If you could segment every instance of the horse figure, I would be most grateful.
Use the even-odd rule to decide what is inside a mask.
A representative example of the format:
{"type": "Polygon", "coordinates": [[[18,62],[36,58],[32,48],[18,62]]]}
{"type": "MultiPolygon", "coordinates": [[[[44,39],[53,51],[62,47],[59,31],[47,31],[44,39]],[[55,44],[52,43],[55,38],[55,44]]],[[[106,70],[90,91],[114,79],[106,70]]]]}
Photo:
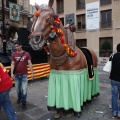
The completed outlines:
{"type": "Polygon", "coordinates": [[[48,46],[50,54],[50,58],[49,62],[51,71],[50,72],[49,82],[48,93],[48,110],[56,109],[58,113],[55,117],[55,118],[59,118],[62,110],[72,110],[72,112],[77,113],[78,117],[84,102],[85,102],[92,99],[91,98],[99,93],[99,84],[98,80],[97,63],[97,57],[93,50],[92,49],[84,48],[79,49],[79,48],[75,46],[75,41],[73,38],[73,33],[76,29],[68,24],[65,29],[60,21],[59,17],[57,16],[52,8],[53,3],[54,1],[53,0],[49,0],[49,4],[47,5],[40,5],[40,7],[37,3],[35,6],[37,11],[35,13],[33,23],[31,30],[30,39],[30,43],[31,47],[35,50],[39,50],[46,44],[50,45],[48,46]]]}

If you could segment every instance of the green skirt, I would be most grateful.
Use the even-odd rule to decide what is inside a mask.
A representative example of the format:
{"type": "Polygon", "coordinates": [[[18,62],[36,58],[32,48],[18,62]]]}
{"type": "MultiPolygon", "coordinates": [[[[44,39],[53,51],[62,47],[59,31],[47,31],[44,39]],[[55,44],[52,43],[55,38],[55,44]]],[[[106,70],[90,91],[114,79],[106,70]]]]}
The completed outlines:
{"type": "Polygon", "coordinates": [[[63,108],[65,110],[73,109],[76,112],[81,112],[81,106],[83,106],[83,103],[87,101],[87,100],[91,100],[91,97],[99,93],[99,87],[98,72],[97,68],[94,68],[94,76],[93,80],[89,80],[88,75],[87,69],[75,70],[51,70],[50,73],[49,82],[48,91],[48,109],[50,110],[49,108],[54,108],[58,109],[63,108]]]}

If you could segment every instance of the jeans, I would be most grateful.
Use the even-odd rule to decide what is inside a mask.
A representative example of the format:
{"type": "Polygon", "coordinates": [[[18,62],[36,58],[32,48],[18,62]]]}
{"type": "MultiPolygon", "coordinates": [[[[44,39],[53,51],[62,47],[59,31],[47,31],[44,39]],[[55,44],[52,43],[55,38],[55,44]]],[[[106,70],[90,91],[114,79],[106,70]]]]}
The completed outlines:
{"type": "Polygon", "coordinates": [[[111,89],[112,95],[112,114],[114,115],[118,115],[120,118],[120,106],[118,102],[118,98],[120,90],[120,82],[119,82],[112,80],[111,81],[111,85],[112,91],[111,89]]]}
{"type": "MultiPolygon", "coordinates": [[[[3,108],[9,120],[17,120],[17,118],[15,112],[12,106],[10,101],[10,98],[9,98],[9,92],[10,92],[10,89],[5,91],[6,91],[0,92],[0,111],[1,111],[1,107],[3,107],[3,108]]],[[[0,120],[4,120],[0,117],[0,120]]],[[[0,115],[1,116],[1,115],[0,115]]]]}
{"type": "Polygon", "coordinates": [[[23,105],[26,105],[27,92],[28,80],[28,75],[26,74],[24,75],[15,75],[15,85],[17,93],[18,99],[20,99],[23,105]]]}

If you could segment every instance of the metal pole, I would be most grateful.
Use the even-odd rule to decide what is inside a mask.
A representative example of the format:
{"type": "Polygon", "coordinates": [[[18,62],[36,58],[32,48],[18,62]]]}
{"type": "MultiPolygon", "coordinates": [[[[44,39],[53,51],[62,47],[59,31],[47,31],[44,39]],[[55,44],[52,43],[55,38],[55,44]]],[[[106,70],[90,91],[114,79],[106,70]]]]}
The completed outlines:
{"type": "Polygon", "coordinates": [[[2,35],[3,49],[3,55],[6,56],[6,38],[5,25],[5,17],[4,4],[4,0],[2,0],[2,35]]]}

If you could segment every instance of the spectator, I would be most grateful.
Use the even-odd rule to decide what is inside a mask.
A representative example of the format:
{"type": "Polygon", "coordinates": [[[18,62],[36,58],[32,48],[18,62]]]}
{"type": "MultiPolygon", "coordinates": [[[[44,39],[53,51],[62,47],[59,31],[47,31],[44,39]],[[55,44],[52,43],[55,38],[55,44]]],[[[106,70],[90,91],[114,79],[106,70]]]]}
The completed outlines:
{"type": "Polygon", "coordinates": [[[32,67],[31,58],[28,52],[23,51],[22,49],[22,45],[18,40],[16,43],[15,41],[15,45],[16,53],[15,51],[12,55],[11,70],[11,76],[15,81],[15,85],[17,93],[18,98],[17,103],[20,104],[18,103],[22,102],[22,109],[25,110],[27,106],[26,105],[27,93],[28,77],[27,64],[28,64],[31,71],[31,76],[33,80],[34,76],[34,75],[32,67]],[[14,67],[15,68],[15,72],[14,69],[14,67]],[[14,71],[14,74],[13,72],[14,71]]]}
{"type": "MultiPolygon", "coordinates": [[[[9,93],[12,86],[12,81],[7,72],[7,71],[2,64],[1,62],[0,65],[0,111],[2,106],[9,120],[17,120],[17,118],[14,110],[11,104],[9,96],[9,93]]],[[[1,118],[1,114],[0,116],[0,120],[4,120],[1,118]]]]}
{"type": "Polygon", "coordinates": [[[120,118],[120,104],[118,102],[118,97],[120,89],[120,43],[119,43],[116,48],[117,49],[117,53],[114,54],[112,60],[112,66],[110,76],[111,81],[111,85],[112,91],[111,89],[112,93],[111,92],[112,95],[112,113],[114,117],[116,117],[120,118]]]}

